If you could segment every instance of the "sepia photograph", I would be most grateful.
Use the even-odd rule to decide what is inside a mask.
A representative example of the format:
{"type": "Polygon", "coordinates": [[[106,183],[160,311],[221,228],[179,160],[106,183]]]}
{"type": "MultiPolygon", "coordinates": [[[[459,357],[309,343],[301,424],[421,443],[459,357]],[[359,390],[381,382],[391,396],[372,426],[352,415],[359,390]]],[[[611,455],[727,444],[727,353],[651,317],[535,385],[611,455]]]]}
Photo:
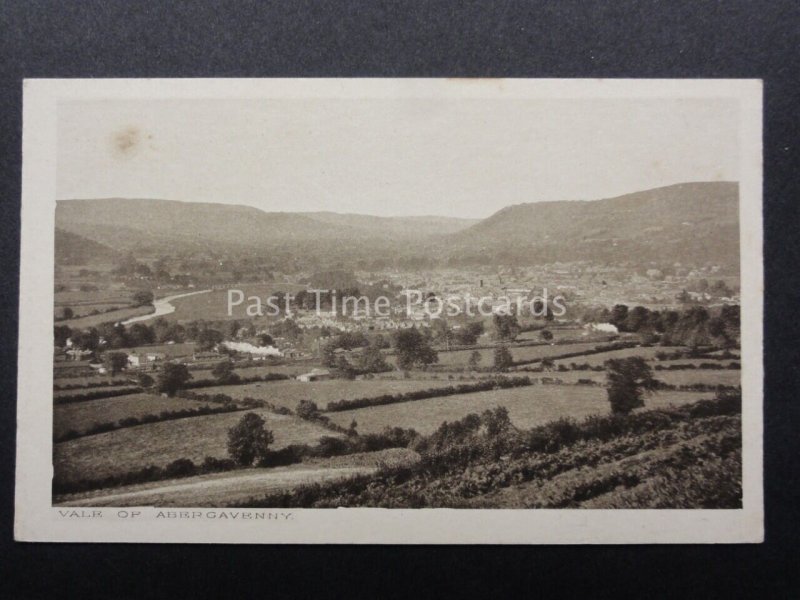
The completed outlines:
{"type": "Polygon", "coordinates": [[[159,526],[189,527],[218,541],[256,541],[246,535],[221,532],[228,525],[274,528],[259,541],[382,541],[438,541],[557,542],[598,541],[757,541],[761,534],[761,87],[759,81],[437,80],[209,80],[27,81],[25,91],[17,522],[36,539],[153,540],[159,526]],[[497,518],[497,532],[453,525],[497,518]],[[360,519],[361,530],[343,534],[348,519],[360,519]],[[33,528],[34,506],[49,515],[33,528]]]}

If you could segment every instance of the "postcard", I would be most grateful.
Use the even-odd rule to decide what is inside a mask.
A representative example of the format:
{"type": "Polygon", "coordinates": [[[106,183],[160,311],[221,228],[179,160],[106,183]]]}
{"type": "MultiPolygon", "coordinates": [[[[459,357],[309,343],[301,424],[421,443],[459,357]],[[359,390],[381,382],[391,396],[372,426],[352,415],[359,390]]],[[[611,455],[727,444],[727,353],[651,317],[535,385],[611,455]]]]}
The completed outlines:
{"type": "Polygon", "coordinates": [[[353,79],[78,79],[24,81],[18,414],[15,534],[19,541],[84,542],[469,544],[757,543],[763,540],[762,421],[762,82],[755,80],[353,79]]]}

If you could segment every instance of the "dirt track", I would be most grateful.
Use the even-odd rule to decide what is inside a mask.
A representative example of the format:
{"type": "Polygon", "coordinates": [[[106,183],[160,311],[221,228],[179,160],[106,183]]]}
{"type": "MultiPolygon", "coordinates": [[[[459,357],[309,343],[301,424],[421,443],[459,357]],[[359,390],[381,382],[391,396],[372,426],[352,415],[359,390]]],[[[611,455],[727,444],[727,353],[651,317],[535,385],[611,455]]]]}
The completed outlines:
{"type": "Polygon", "coordinates": [[[167,485],[147,484],[100,495],[75,497],[56,504],[58,506],[219,506],[245,500],[251,497],[283,489],[290,489],[302,484],[319,483],[376,471],[375,467],[306,468],[285,467],[266,470],[252,471],[241,471],[231,474],[193,477],[185,480],[171,482],[167,485]]]}

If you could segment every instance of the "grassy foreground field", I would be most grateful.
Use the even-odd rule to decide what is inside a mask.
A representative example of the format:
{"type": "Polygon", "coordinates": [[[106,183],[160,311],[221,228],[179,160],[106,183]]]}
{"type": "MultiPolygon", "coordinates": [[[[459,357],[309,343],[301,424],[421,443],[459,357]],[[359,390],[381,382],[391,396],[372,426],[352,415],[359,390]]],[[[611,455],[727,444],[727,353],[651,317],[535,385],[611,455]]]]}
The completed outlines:
{"type": "Polygon", "coordinates": [[[741,398],[734,394],[669,409],[644,411],[625,416],[593,417],[582,421],[562,420],[528,430],[503,427],[490,429],[484,419],[475,417],[438,429],[433,435],[417,440],[412,446],[420,455],[420,461],[408,467],[384,468],[376,474],[357,476],[341,481],[302,486],[286,492],[273,492],[254,497],[243,505],[254,508],[320,508],[355,507],[406,508],[707,508],[728,509],[742,507],[742,475],[741,398]]]}
{"type": "Polygon", "coordinates": [[[151,394],[138,393],[110,398],[55,405],[53,417],[54,427],[54,436],[59,437],[71,429],[81,433],[98,423],[118,421],[127,417],[140,417],[147,414],[157,414],[163,411],[172,411],[197,408],[205,404],[204,402],[174,398],[166,398],[151,394]]]}
{"type": "Polygon", "coordinates": [[[290,489],[299,485],[328,482],[347,477],[372,473],[382,466],[400,466],[413,464],[420,458],[414,451],[404,448],[392,448],[387,450],[314,460],[289,466],[269,469],[245,469],[178,479],[161,481],[64,496],[56,499],[55,504],[65,506],[197,506],[210,507],[225,506],[245,500],[255,494],[290,489]]]}
{"type": "MultiPolygon", "coordinates": [[[[507,407],[513,424],[523,428],[531,427],[564,417],[583,418],[592,415],[609,413],[609,406],[605,389],[599,387],[534,385],[526,387],[458,395],[336,412],[327,414],[333,422],[345,427],[355,418],[360,433],[373,433],[382,431],[386,426],[412,428],[423,434],[431,434],[442,422],[457,420],[471,413],[480,413],[487,409],[502,406],[507,407]]],[[[646,408],[662,408],[673,404],[680,405],[713,395],[690,392],[659,392],[646,399],[646,408]]]]}
{"type": "MultiPolygon", "coordinates": [[[[54,445],[54,462],[55,478],[66,482],[78,479],[97,479],[154,465],[161,467],[180,458],[186,458],[201,463],[205,457],[227,458],[227,430],[241,419],[243,412],[233,413],[195,417],[131,427],[59,443],[54,445]]],[[[331,431],[294,417],[274,414],[265,410],[255,410],[266,422],[266,428],[274,433],[273,450],[293,444],[314,444],[323,436],[336,436],[331,431]]]]}
{"type": "Polygon", "coordinates": [[[237,399],[249,397],[267,401],[273,404],[294,410],[301,400],[313,400],[323,411],[328,402],[344,399],[350,399],[400,393],[439,387],[446,387],[453,383],[446,380],[394,380],[375,379],[371,380],[332,380],[313,382],[302,382],[294,380],[254,383],[250,384],[204,388],[200,391],[207,394],[222,393],[237,399]]]}

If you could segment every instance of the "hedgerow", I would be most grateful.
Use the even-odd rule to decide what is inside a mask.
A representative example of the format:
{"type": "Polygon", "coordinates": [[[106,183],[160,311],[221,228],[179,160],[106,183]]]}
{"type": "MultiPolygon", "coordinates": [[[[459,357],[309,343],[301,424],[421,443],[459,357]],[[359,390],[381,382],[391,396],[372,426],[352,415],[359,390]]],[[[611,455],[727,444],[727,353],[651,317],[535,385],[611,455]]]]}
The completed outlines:
{"type": "Polygon", "coordinates": [[[379,396],[342,400],[329,402],[326,407],[327,412],[336,412],[359,408],[414,401],[446,396],[520,387],[532,385],[532,382],[528,376],[522,377],[497,377],[470,384],[462,384],[444,387],[434,388],[394,394],[386,394],[379,396]]]}

